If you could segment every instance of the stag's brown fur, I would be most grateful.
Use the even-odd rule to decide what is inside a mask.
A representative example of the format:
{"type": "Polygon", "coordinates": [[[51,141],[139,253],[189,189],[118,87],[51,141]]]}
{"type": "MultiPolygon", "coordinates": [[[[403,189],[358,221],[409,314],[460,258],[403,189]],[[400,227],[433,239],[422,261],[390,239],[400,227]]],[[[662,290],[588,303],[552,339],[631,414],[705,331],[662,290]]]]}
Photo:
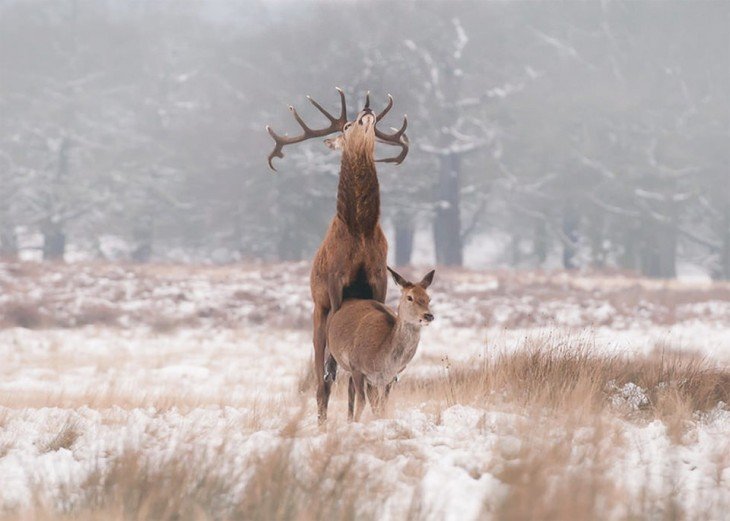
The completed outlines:
{"type": "Polygon", "coordinates": [[[330,225],[326,235],[315,256],[310,279],[314,310],[313,314],[315,362],[314,366],[317,388],[318,417],[321,422],[326,419],[329,396],[336,366],[331,364],[331,374],[325,380],[326,335],[327,319],[340,308],[344,298],[372,299],[384,303],[387,287],[386,261],[387,255],[387,241],[379,224],[380,204],[379,185],[374,161],[375,127],[375,118],[369,110],[361,112],[337,140],[336,147],[343,148],[337,199],[337,212],[330,225]]]}
{"type": "Polygon", "coordinates": [[[365,404],[365,384],[367,384],[368,398],[374,411],[378,413],[387,396],[392,382],[411,360],[415,354],[420,338],[420,328],[434,320],[429,308],[430,299],[426,291],[433,278],[433,270],[417,284],[406,281],[396,273],[392,272],[397,284],[403,288],[397,315],[382,303],[372,300],[348,299],[336,313],[330,317],[327,334],[327,346],[339,366],[350,374],[349,389],[348,418],[352,421],[356,394],[358,398],[357,410],[353,415],[358,421],[365,404]]]}
{"type": "Polygon", "coordinates": [[[386,270],[387,242],[378,221],[380,208],[378,179],[375,168],[374,151],[375,137],[381,143],[401,147],[401,152],[396,156],[378,160],[398,164],[404,160],[409,150],[409,141],[405,133],[408,119],[404,116],[402,127],[390,135],[376,128],[376,124],[389,112],[393,105],[393,99],[389,94],[387,106],[377,116],[370,108],[369,92],[364,107],[353,122],[347,121],[346,99],[343,90],[338,88],[341,105],[339,117],[335,117],[309,96],[309,102],[327,118],[329,124],[322,129],[308,126],[293,107],[289,107],[294,118],[302,129],[302,133],[294,136],[279,135],[269,126],[265,127],[276,143],[268,158],[268,164],[274,171],[273,158],[284,158],[283,150],[285,146],[342,131],[338,138],[325,140],[329,147],[343,150],[337,204],[337,212],[315,257],[310,278],[314,307],[313,320],[314,324],[315,374],[317,389],[318,414],[320,422],[325,421],[331,384],[335,376],[336,362],[329,356],[329,370],[325,379],[326,329],[328,316],[339,309],[344,298],[374,299],[381,302],[385,299],[387,281],[386,270]]]}

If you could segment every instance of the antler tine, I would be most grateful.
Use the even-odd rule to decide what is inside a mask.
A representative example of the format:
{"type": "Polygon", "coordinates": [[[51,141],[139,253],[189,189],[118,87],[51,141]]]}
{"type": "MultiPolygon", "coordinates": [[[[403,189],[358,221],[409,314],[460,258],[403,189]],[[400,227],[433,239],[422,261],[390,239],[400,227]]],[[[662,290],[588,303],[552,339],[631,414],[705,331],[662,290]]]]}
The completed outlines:
{"type": "Polygon", "coordinates": [[[305,132],[305,135],[308,135],[314,132],[311,128],[310,129],[299,115],[295,108],[292,106],[290,106],[289,109],[292,113],[294,117],[297,122],[305,132]]]}
{"type": "Polygon", "coordinates": [[[399,164],[404,160],[409,150],[409,140],[405,132],[408,123],[407,116],[404,116],[403,124],[400,129],[391,134],[386,134],[375,128],[375,132],[376,136],[382,143],[395,146],[400,146],[402,150],[398,156],[384,159],[376,160],[379,162],[392,162],[399,164]]]}
{"type": "Polygon", "coordinates": [[[407,127],[408,123],[407,119],[407,115],[404,115],[404,119],[403,122],[402,127],[393,134],[386,134],[376,128],[375,130],[376,136],[382,140],[389,141],[393,141],[398,142],[400,137],[403,135],[407,127]]]}
{"type": "Polygon", "coordinates": [[[341,112],[339,118],[336,118],[333,116],[317,102],[308,95],[307,98],[319,111],[333,123],[337,122],[343,125],[346,121],[347,117],[346,108],[346,102],[345,95],[342,89],[336,86],[336,90],[339,92],[341,100],[341,112]]]}
{"type": "Polygon", "coordinates": [[[364,108],[364,110],[366,110],[370,108],[370,91],[368,90],[366,94],[366,100],[364,108]]]}
{"type": "Polygon", "coordinates": [[[389,112],[393,105],[393,100],[392,96],[388,93],[388,103],[384,110],[379,114],[376,117],[376,123],[380,121],[389,112]]]}
{"type": "Polygon", "coordinates": [[[341,121],[343,126],[347,121],[347,116],[346,101],[344,92],[340,87],[335,87],[338,92],[339,92],[341,101],[341,112],[340,116],[339,121],[341,121]]]}
{"type": "MultiPolygon", "coordinates": [[[[403,148],[398,156],[382,159],[376,160],[376,162],[392,163],[399,164],[404,160],[408,153],[409,149],[409,140],[406,135],[403,135],[401,141],[401,142],[397,144],[403,148]]],[[[395,142],[391,144],[396,145],[395,142]]]]}
{"type": "Polygon", "coordinates": [[[289,108],[297,122],[303,130],[303,134],[291,137],[278,135],[269,126],[265,127],[275,142],[275,147],[268,157],[268,163],[271,169],[275,171],[272,161],[274,157],[283,158],[283,147],[287,145],[301,142],[311,138],[321,137],[336,132],[341,131],[347,121],[346,102],[344,93],[341,88],[335,87],[340,94],[341,104],[341,114],[337,119],[333,116],[319,104],[309,96],[306,98],[331,122],[328,127],[321,129],[313,129],[309,127],[299,115],[295,108],[291,105],[289,108]]]}
{"type": "Polygon", "coordinates": [[[269,154],[268,159],[268,163],[270,167],[273,171],[277,171],[275,167],[273,166],[272,161],[274,157],[284,158],[283,157],[282,149],[285,143],[282,141],[282,137],[277,135],[268,124],[266,127],[267,132],[275,139],[276,145],[273,151],[269,154]]]}

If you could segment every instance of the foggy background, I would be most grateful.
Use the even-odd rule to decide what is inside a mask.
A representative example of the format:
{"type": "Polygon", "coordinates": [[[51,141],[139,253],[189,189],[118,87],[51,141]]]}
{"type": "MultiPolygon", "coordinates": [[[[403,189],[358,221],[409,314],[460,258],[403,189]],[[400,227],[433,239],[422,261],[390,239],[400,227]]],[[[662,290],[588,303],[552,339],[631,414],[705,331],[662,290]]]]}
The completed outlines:
{"type": "MultiPolygon", "coordinates": [[[[723,279],[730,279],[730,4],[722,2],[329,2],[28,1],[0,0],[0,246],[3,257],[134,260],[309,260],[334,213],[339,156],[316,140],[287,148],[273,175],[265,161],[274,144],[264,129],[267,123],[279,132],[299,132],[286,106],[293,103],[312,127],[322,125],[323,118],[305,101],[307,93],[333,111],[339,106],[335,85],[344,88],[353,115],[370,89],[376,111],[391,92],[396,104],[382,127],[397,126],[408,113],[411,150],[402,166],[379,165],[383,224],[390,238],[391,260],[400,266],[415,261],[447,265],[629,269],[654,277],[674,277],[684,267],[723,279]]],[[[376,156],[392,155],[393,149],[381,146],[376,156]]]]}

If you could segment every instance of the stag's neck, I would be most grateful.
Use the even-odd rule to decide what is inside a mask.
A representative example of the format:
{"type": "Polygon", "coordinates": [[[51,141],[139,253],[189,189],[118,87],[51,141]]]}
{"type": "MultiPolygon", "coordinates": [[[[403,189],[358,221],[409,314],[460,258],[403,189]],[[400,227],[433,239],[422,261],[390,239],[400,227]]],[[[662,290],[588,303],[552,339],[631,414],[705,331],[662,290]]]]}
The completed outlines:
{"type": "Polygon", "coordinates": [[[391,357],[391,361],[398,371],[402,370],[411,360],[414,356],[420,340],[420,334],[421,328],[420,326],[407,323],[398,317],[395,324],[391,343],[392,347],[391,357]]]}
{"type": "Polygon", "coordinates": [[[360,151],[356,153],[348,153],[344,151],[342,158],[337,200],[337,215],[354,235],[372,235],[378,224],[380,211],[379,185],[374,160],[371,153],[360,151]]]}

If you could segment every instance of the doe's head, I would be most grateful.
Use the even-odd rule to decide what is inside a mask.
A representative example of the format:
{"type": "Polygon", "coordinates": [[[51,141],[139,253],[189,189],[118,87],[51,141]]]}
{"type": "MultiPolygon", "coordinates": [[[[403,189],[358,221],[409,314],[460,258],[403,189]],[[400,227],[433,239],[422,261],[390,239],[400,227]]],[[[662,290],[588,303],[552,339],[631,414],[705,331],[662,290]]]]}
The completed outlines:
{"type": "Polygon", "coordinates": [[[401,295],[398,307],[398,316],[406,322],[410,324],[421,326],[427,325],[434,320],[434,316],[430,310],[430,297],[426,291],[431,284],[436,270],[429,271],[419,282],[415,283],[409,281],[404,278],[389,266],[388,269],[397,285],[401,288],[401,295]]]}

